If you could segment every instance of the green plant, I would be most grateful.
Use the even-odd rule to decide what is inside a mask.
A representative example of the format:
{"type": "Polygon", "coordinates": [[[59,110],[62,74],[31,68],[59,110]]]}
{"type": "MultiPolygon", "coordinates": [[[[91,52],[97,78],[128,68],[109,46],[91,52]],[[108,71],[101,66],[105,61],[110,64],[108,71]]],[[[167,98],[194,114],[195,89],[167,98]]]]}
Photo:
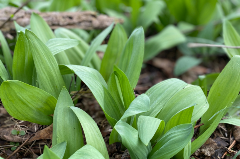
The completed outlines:
{"type": "Polygon", "coordinates": [[[16,150],[19,145],[19,143],[17,142],[9,142],[11,143],[9,144],[14,146],[12,147],[11,148],[12,151],[16,150]]]}
{"type": "Polygon", "coordinates": [[[20,131],[15,129],[14,128],[11,132],[12,135],[19,135],[24,136],[26,134],[25,131],[21,130],[20,131]]]}

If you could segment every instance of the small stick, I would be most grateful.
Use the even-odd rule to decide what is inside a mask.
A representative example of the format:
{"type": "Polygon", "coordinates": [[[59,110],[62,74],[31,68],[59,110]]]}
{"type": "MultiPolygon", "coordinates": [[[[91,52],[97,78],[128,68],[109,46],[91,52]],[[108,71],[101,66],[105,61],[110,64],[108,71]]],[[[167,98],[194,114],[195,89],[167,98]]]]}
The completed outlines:
{"type": "Polygon", "coordinates": [[[233,46],[219,45],[210,44],[198,43],[188,43],[188,47],[191,48],[206,47],[214,47],[223,48],[236,49],[240,49],[240,46],[233,46]]]}
{"type": "MultiPolygon", "coordinates": [[[[22,4],[23,5],[19,7],[12,15],[14,15],[18,12],[32,0],[29,0],[27,1],[26,2],[22,4]]],[[[7,22],[11,20],[12,16],[10,16],[0,27],[0,29],[3,28],[3,27],[7,22]]]]}
{"type": "Polygon", "coordinates": [[[205,124],[204,123],[194,126],[194,129],[199,127],[205,124]]]}
{"type": "MultiPolygon", "coordinates": [[[[236,144],[236,140],[234,140],[232,144],[231,144],[227,150],[230,151],[231,151],[231,148],[236,144]]],[[[223,154],[222,158],[226,157],[224,156],[227,155],[227,151],[223,154]]]]}

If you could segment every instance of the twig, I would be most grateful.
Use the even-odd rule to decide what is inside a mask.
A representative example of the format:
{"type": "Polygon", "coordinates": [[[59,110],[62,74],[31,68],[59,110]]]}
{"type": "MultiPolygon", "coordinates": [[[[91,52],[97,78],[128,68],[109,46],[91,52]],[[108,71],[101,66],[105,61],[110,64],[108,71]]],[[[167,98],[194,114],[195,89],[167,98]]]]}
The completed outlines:
{"type": "Polygon", "coordinates": [[[32,134],[28,139],[23,142],[25,143],[23,143],[10,155],[5,159],[8,159],[14,155],[16,153],[29,141],[35,134],[32,134]]]}
{"type": "Polygon", "coordinates": [[[194,129],[199,127],[205,124],[204,123],[194,126],[194,129]]]}
{"type": "Polygon", "coordinates": [[[222,158],[226,157],[224,156],[227,155],[227,152],[232,150],[230,149],[236,144],[236,140],[234,140],[232,144],[231,144],[227,150],[229,150],[225,152],[222,157],[222,158]]]}
{"type": "Polygon", "coordinates": [[[12,16],[13,15],[14,15],[18,12],[32,0],[29,0],[27,1],[20,6],[7,20],[0,26],[0,29],[3,28],[4,25],[11,20],[12,16]]]}
{"type": "Polygon", "coordinates": [[[196,43],[188,43],[188,47],[191,48],[206,47],[214,47],[223,48],[236,49],[240,49],[240,46],[233,46],[219,45],[210,44],[196,43]]]}

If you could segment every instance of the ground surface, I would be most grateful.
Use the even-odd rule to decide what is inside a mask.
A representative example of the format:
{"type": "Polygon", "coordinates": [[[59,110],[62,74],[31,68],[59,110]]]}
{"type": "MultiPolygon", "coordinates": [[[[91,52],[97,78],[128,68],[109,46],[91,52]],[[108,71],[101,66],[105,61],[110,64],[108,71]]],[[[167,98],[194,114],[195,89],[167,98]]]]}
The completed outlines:
{"type": "MultiPolygon", "coordinates": [[[[6,158],[11,155],[11,159],[20,158],[37,158],[41,153],[42,155],[44,144],[51,148],[51,142],[52,126],[48,126],[48,127],[27,122],[17,120],[8,115],[3,106],[1,104],[0,109],[0,157],[6,158]],[[11,132],[13,129],[26,131],[26,135],[12,135],[11,132]],[[18,150],[15,153],[11,148],[19,142],[18,150]],[[29,141],[25,142],[29,137],[33,137],[29,141]],[[20,147],[23,143],[25,144],[20,147]]],[[[219,126],[203,146],[193,154],[193,157],[197,159],[208,158],[226,158],[224,159],[232,158],[236,151],[240,151],[240,136],[239,138],[240,129],[237,127],[225,124],[219,124],[219,126]]],[[[145,62],[138,84],[135,90],[135,94],[142,94],[152,86],[157,83],[170,78],[174,78],[173,69],[177,58],[183,55],[176,48],[163,52],[156,57],[149,61],[145,62]]],[[[76,106],[81,108],[87,112],[95,120],[99,127],[106,143],[108,149],[109,155],[112,159],[129,159],[130,157],[127,151],[121,151],[121,145],[117,143],[108,146],[108,141],[111,130],[112,130],[105,118],[104,114],[96,101],[90,92],[84,94],[78,99],[78,103],[76,106]]],[[[226,56],[214,57],[209,57],[209,61],[199,66],[193,68],[179,77],[177,77],[189,83],[193,82],[199,75],[215,72],[220,72],[229,60],[226,56]]],[[[196,127],[195,134],[198,132],[196,127]]]]}

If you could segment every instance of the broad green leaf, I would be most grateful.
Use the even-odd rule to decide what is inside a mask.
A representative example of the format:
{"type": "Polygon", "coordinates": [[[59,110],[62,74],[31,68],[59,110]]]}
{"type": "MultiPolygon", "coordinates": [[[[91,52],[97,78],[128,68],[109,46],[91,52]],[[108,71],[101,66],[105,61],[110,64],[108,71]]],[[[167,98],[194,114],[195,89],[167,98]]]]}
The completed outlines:
{"type": "Polygon", "coordinates": [[[54,112],[53,121],[53,133],[52,142],[53,146],[62,142],[65,141],[68,143],[66,149],[65,156],[64,154],[64,159],[65,159],[69,158],[73,153],[79,149],[84,145],[81,126],[78,120],[78,119],[69,107],[74,105],[70,95],[69,94],[66,88],[63,88],[58,98],[57,104],[54,112]]]}
{"type": "Polygon", "coordinates": [[[40,88],[46,91],[51,94],[55,97],[57,98],[63,86],[65,85],[63,79],[59,70],[58,65],[56,60],[46,45],[33,33],[27,30],[26,31],[26,35],[29,41],[30,50],[32,53],[37,73],[38,80],[40,88]]]}
{"type": "Polygon", "coordinates": [[[1,60],[0,61],[0,77],[2,81],[5,81],[9,79],[9,76],[7,71],[1,60]]]}
{"type": "Polygon", "coordinates": [[[173,159],[183,158],[184,159],[189,159],[191,155],[191,140],[189,140],[189,143],[183,148],[185,149],[183,149],[174,156],[173,159]]]}
{"type": "Polygon", "coordinates": [[[181,43],[185,42],[186,40],[185,36],[175,27],[171,25],[167,27],[163,30],[163,31],[152,37],[146,40],[145,47],[144,61],[146,61],[152,58],[162,51],[163,50],[168,49],[181,43]]]}
{"type": "Polygon", "coordinates": [[[50,27],[48,25],[44,20],[42,17],[35,13],[32,13],[30,21],[31,29],[43,43],[45,43],[49,40],[53,38],[55,38],[55,36],[52,31],[50,27]]]}
{"type": "Polygon", "coordinates": [[[137,124],[138,129],[139,137],[143,143],[147,146],[148,145],[150,141],[153,137],[157,130],[159,126],[162,121],[162,120],[152,117],[146,116],[141,116],[143,115],[139,116],[137,124]]]}
{"type": "MultiPolygon", "coordinates": [[[[230,22],[226,20],[225,20],[223,24],[223,36],[225,45],[230,46],[240,46],[240,37],[238,33],[234,28],[230,22]]],[[[240,55],[240,49],[226,49],[228,55],[231,59],[234,55],[240,55]]]]}
{"type": "Polygon", "coordinates": [[[94,55],[97,50],[97,49],[101,44],[102,42],[108,34],[109,34],[113,27],[113,24],[110,25],[110,26],[103,31],[92,41],[90,46],[87,51],[86,54],[81,62],[81,65],[86,66],[88,66],[94,55]]]}
{"type": "Polygon", "coordinates": [[[184,56],[180,58],[179,58],[176,63],[174,70],[174,75],[178,76],[184,73],[193,67],[199,65],[201,63],[201,59],[198,59],[194,57],[188,56],[184,56]]]}
{"type": "Polygon", "coordinates": [[[0,41],[3,53],[5,63],[10,76],[11,78],[12,76],[12,66],[13,60],[12,55],[8,46],[8,44],[4,36],[0,30],[0,41]]]}
{"type": "Polygon", "coordinates": [[[22,120],[31,122],[43,125],[50,125],[52,122],[52,117],[49,115],[52,115],[57,102],[56,98],[44,91],[36,87],[31,86],[22,82],[14,80],[10,80],[12,81],[4,81],[1,86],[1,99],[5,108],[10,115],[19,120],[22,120]]]}
{"type": "MultiPolygon", "coordinates": [[[[44,44],[49,40],[56,37],[55,36],[53,33],[53,32],[46,22],[44,20],[42,17],[35,13],[32,13],[30,21],[31,29],[34,34],[36,34],[36,35],[44,44]]],[[[58,64],[70,64],[70,62],[67,55],[66,56],[65,52],[60,52],[54,56],[56,59],[58,64]]],[[[71,75],[62,76],[67,88],[69,88],[73,77],[71,76],[73,75],[71,75]]],[[[61,86],[60,90],[60,92],[62,88],[61,86]]]]}
{"type": "MultiPolygon", "coordinates": [[[[66,142],[61,142],[63,143],[60,143],[56,145],[49,149],[53,152],[54,153],[61,159],[63,158],[66,148],[67,144],[66,142]]],[[[37,159],[44,159],[43,156],[44,155],[40,155],[37,159]]]]}
{"type": "Polygon", "coordinates": [[[240,119],[234,118],[227,118],[229,119],[224,119],[219,122],[221,123],[225,123],[233,125],[240,126],[240,119]]]}
{"type": "Polygon", "coordinates": [[[192,124],[183,124],[176,126],[168,131],[158,142],[153,148],[148,157],[150,159],[171,158],[187,145],[189,141],[190,141],[192,137],[194,132],[192,124]]]}
{"type": "Polygon", "coordinates": [[[125,110],[127,110],[132,101],[135,99],[135,95],[130,83],[125,73],[116,66],[114,66],[114,73],[117,77],[121,88],[122,96],[124,102],[125,110]]]}
{"type": "Polygon", "coordinates": [[[167,124],[166,124],[164,132],[166,133],[168,131],[172,128],[178,125],[183,124],[191,123],[191,119],[194,107],[194,106],[187,108],[183,110],[182,110],[173,116],[171,118],[167,124]]]}
{"type": "Polygon", "coordinates": [[[147,148],[141,141],[138,137],[138,131],[132,127],[128,124],[122,121],[119,121],[114,127],[120,135],[121,136],[123,145],[127,148],[129,152],[132,159],[138,159],[136,158],[142,159],[146,159],[148,154],[148,150],[147,148]]]}
{"type": "Polygon", "coordinates": [[[78,118],[80,122],[84,132],[86,139],[87,144],[92,146],[98,150],[104,157],[106,159],[108,159],[109,158],[107,149],[101,133],[96,123],[95,122],[87,113],[80,109],[75,107],[70,107],[76,115],[78,118]]]}
{"type": "Polygon", "coordinates": [[[66,50],[76,46],[79,44],[79,41],[75,39],[61,38],[55,38],[48,40],[46,43],[46,45],[52,53],[54,55],[66,50]]]}
{"type": "Polygon", "coordinates": [[[216,117],[212,118],[213,115],[217,112],[227,107],[227,108],[231,106],[235,100],[240,90],[240,82],[239,84],[240,76],[240,72],[239,68],[240,62],[240,56],[236,55],[228,62],[228,63],[219,75],[210,90],[208,97],[209,108],[206,113],[205,113],[201,119],[201,122],[205,124],[199,129],[201,133],[209,127],[216,117]]]}
{"type": "Polygon", "coordinates": [[[157,117],[160,119],[164,120],[167,123],[170,119],[173,116],[177,113],[186,108],[188,108],[194,106],[194,110],[193,110],[191,122],[196,122],[207,110],[209,106],[207,101],[206,97],[200,87],[191,85],[188,85],[183,89],[175,94],[174,95],[166,104],[158,115],[157,117]]]}
{"type": "Polygon", "coordinates": [[[123,49],[127,40],[127,36],[125,31],[123,27],[119,24],[117,24],[114,29],[111,35],[109,40],[107,49],[102,60],[100,71],[100,72],[107,83],[109,77],[113,71],[114,64],[116,64],[118,63],[123,49]]]}
{"type": "Polygon", "coordinates": [[[170,79],[163,81],[151,87],[146,93],[146,95],[148,95],[150,99],[151,110],[148,112],[143,114],[146,116],[150,116],[154,117],[158,115],[161,110],[169,100],[176,93],[183,89],[183,88],[187,86],[187,83],[184,82],[178,79],[170,79]]]}
{"type": "MultiPolygon", "coordinates": [[[[86,51],[88,50],[89,46],[83,39],[73,32],[67,29],[63,28],[59,28],[55,30],[55,33],[58,38],[66,38],[75,39],[79,41],[80,42],[79,45],[73,48],[69,49],[65,51],[67,56],[68,56],[69,60],[71,64],[78,65],[80,64],[82,60],[85,55],[86,51]]],[[[90,64],[88,65],[98,70],[100,69],[101,60],[100,59],[97,54],[94,54],[90,64]]]]}
{"type": "Polygon", "coordinates": [[[128,109],[126,110],[124,114],[121,118],[121,120],[125,119],[125,118],[133,116],[137,114],[144,113],[142,112],[147,112],[150,108],[150,101],[149,97],[145,94],[142,94],[137,97],[137,98],[133,100],[128,109]]]}
{"type": "Polygon", "coordinates": [[[143,28],[138,28],[133,31],[126,44],[121,55],[118,66],[126,75],[128,78],[131,85],[133,89],[136,87],[139,77],[140,74],[143,61],[144,51],[144,33],[143,28]]]}
{"type": "Polygon", "coordinates": [[[84,146],[73,154],[69,159],[81,159],[79,158],[88,159],[106,159],[103,156],[97,149],[90,145],[86,145],[84,146]]]}
{"type": "Polygon", "coordinates": [[[206,142],[209,137],[210,137],[217,127],[222,117],[225,113],[224,109],[220,110],[222,111],[219,111],[216,117],[212,123],[211,121],[211,124],[206,131],[203,132],[205,133],[203,133],[196,139],[192,142],[191,147],[191,154],[192,154],[206,142]]]}
{"type": "Polygon", "coordinates": [[[165,7],[165,3],[162,1],[148,1],[145,6],[144,10],[140,15],[138,19],[138,23],[137,21],[138,26],[142,26],[144,29],[145,30],[155,21],[157,21],[158,16],[162,11],[165,7]]]}
{"type": "Polygon", "coordinates": [[[14,80],[19,80],[26,83],[31,85],[32,84],[34,63],[32,54],[29,49],[29,43],[24,33],[22,32],[20,32],[18,38],[15,48],[14,52],[12,69],[13,77],[14,80]]]}
{"type": "Polygon", "coordinates": [[[44,151],[42,156],[44,156],[41,158],[48,159],[61,159],[60,156],[59,158],[57,154],[56,154],[50,149],[45,145],[44,147],[44,151]]]}
{"type": "Polygon", "coordinates": [[[111,95],[107,89],[107,85],[105,81],[99,72],[91,68],[83,66],[71,65],[66,65],[70,70],[74,71],[75,74],[85,83],[92,92],[98,102],[103,110],[105,114],[105,115],[109,122],[111,126],[114,126],[119,119],[121,118],[121,114],[116,103],[111,95]]]}

